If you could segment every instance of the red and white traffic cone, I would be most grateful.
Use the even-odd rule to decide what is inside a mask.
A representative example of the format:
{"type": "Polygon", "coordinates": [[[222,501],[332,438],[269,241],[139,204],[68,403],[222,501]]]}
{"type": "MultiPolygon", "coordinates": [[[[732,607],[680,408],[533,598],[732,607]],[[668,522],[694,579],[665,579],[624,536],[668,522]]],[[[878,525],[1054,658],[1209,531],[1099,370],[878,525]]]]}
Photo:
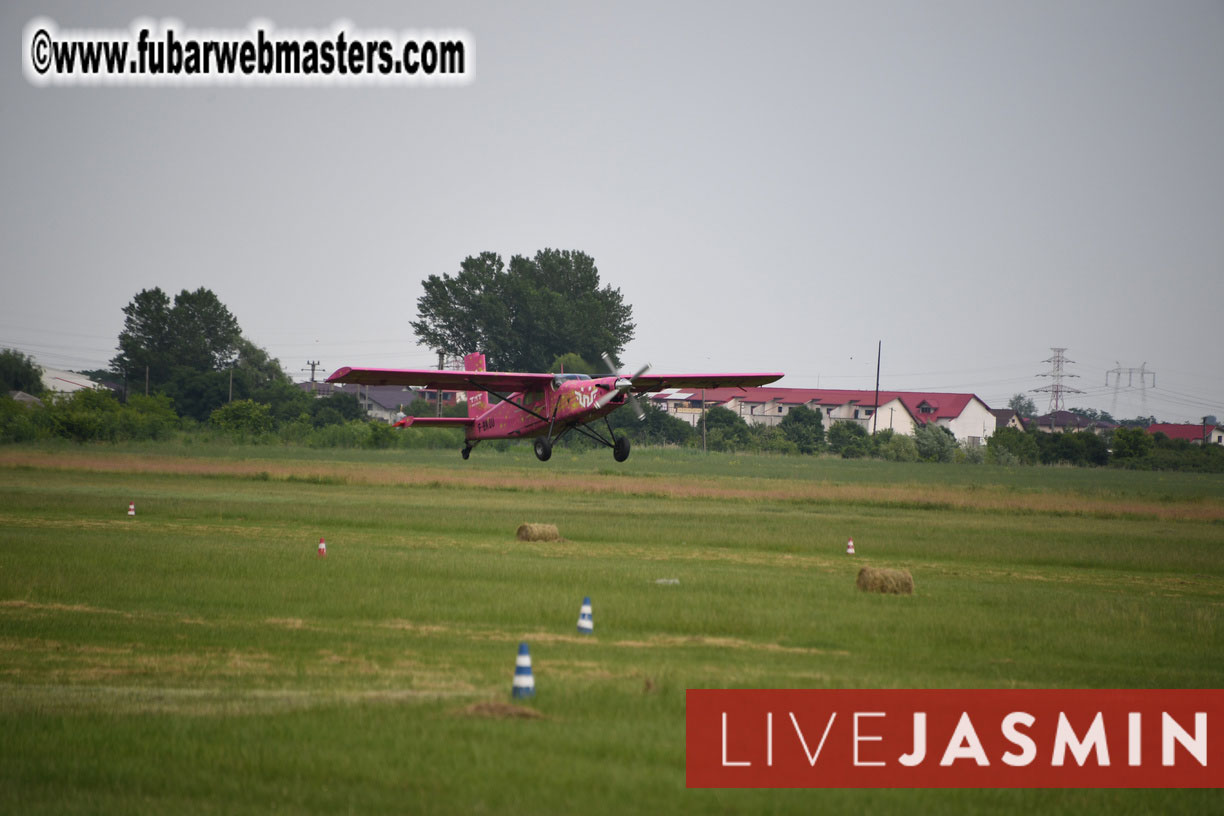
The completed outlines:
{"type": "Polygon", "coordinates": [[[846,554],[850,555],[854,555],[855,553],[854,543],[852,538],[849,538],[846,547],[846,554]]]}
{"type": "Polygon", "coordinates": [[[319,541],[317,553],[320,558],[326,557],[327,553],[326,545],[325,540],[321,537],[319,541]]]}
{"type": "Polygon", "coordinates": [[[136,514],[134,502],[130,502],[127,515],[133,518],[136,514]]]}

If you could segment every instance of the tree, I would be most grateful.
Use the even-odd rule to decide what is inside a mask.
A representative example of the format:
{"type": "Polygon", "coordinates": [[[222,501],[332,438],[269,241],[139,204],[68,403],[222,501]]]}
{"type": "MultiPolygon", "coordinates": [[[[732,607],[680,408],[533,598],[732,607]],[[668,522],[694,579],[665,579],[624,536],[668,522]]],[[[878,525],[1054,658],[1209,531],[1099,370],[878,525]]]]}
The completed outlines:
{"type": "Polygon", "coordinates": [[[822,414],[818,411],[813,411],[801,404],[790,409],[779,425],[781,431],[788,441],[793,443],[800,453],[811,454],[819,452],[824,447],[824,432],[822,414]]]}
{"type": "Polygon", "coordinates": [[[1017,393],[1012,396],[1008,403],[1008,407],[1022,417],[1029,418],[1036,416],[1037,412],[1035,402],[1029,397],[1022,393],[1017,393]]]}
{"type": "Polygon", "coordinates": [[[484,352],[491,370],[543,371],[560,355],[572,353],[587,361],[599,360],[605,352],[616,359],[633,335],[632,308],[624,302],[619,289],[601,286],[594,260],[583,252],[543,249],[532,258],[513,256],[507,270],[500,256],[490,251],[464,259],[456,275],[429,276],[423,283],[424,294],[418,299],[418,319],[411,324],[422,343],[451,355],[484,352]]]}
{"type": "Polygon", "coordinates": [[[176,298],[170,316],[173,333],[172,346],[175,362],[199,370],[221,370],[230,366],[238,356],[241,333],[237,320],[210,290],[201,287],[193,292],[183,290],[176,298]]]}
{"type": "Polygon", "coordinates": [[[157,388],[174,378],[176,368],[185,368],[197,373],[220,370],[227,367],[239,356],[241,333],[236,319],[211,291],[202,287],[192,292],[185,289],[177,295],[172,306],[166,293],[156,287],[138,293],[124,310],[125,323],[119,338],[119,354],[110,361],[111,370],[135,384],[147,377],[151,387],[157,388]]]}
{"type": "Polygon", "coordinates": [[[271,410],[268,406],[249,400],[239,400],[225,404],[213,411],[208,419],[210,423],[221,430],[240,435],[265,433],[271,431],[274,423],[271,410]]]}
{"type": "Polygon", "coordinates": [[[1103,422],[1111,424],[1116,424],[1116,422],[1109,412],[1099,410],[1090,408],[1082,408],[1074,407],[1068,409],[1070,413],[1074,414],[1094,422],[1103,422]]]}
{"type": "Polygon", "coordinates": [[[148,383],[159,385],[167,380],[173,363],[169,297],[159,287],[140,291],[123,310],[125,317],[124,327],[118,338],[118,355],[110,361],[110,367],[116,374],[133,381],[147,378],[148,383]]]}
{"type": "Polygon", "coordinates": [[[603,374],[603,372],[598,372],[596,367],[589,363],[580,356],[573,353],[565,353],[555,358],[546,371],[552,373],[577,373],[591,375],[603,374]]]}
{"type": "Polygon", "coordinates": [[[988,461],[999,464],[1035,464],[1039,457],[1038,445],[1034,434],[1026,433],[1015,428],[1005,427],[996,430],[986,441],[988,461]]]}
{"type": "Polygon", "coordinates": [[[959,444],[950,430],[933,422],[929,422],[915,430],[914,439],[921,460],[935,462],[951,462],[959,444]]]}
{"type": "MultiPolygon", "coordinates": [[[[609,423],[617,435],[627,435],[636,443],[646,445],[685,444],[693,439],[697,433],[690,424],[651,404],[649,399],[638,399],[643,411],[643,419],[639,421],[631,406],[618,409],[609,415],[609,423]]],[[[569,434],[567,438],[583,438],[576,434],[569,434]]]]}
{"type": "Polygon", "coordinates": [[[289,403],[274,413],[278,419],[293,419],[304,410],[303,399],[292,391],[291,380],[269,354],[242,335],[237,319],[212,291],[202,287],[192,291],[184,289],[171,302],[167,294],[157,287],[140,291],[124,309],[125,322],[118,341],[118,353],[110,362],[110,370],[125,379],[129,394],[144,392],[146,377],[151,392],[171,395],[177,413],[203,421],[228,400],[252,399],[269,404],[289,403]]]}
{"type": "Polygon", "coordinates": [[[0,354],[0,395],[6,396],[11,391],[20,391],[37,396],[43,392],[42,379],[42,370],[32,358],[19,351],[5,348],[0,354]]]}
{"type": "Polygon", "coordinates": [[[351,393],[334,393],[327,397],[314,400],[311,409],[312,424],[316,427],[342,423],[363,418],[365,414],[356,396],[351,393]]]}
{"type": "Polygon", "coordinates": [[[1112,432],[1113,457],[1117,460],[1131,460],[1140,459],[1148,455],[1154,447],[1154,438],[1141,427],[1119,427],[1112,432]]]}
{"type": "Polygon", "coordinates": [[[859,458],[868,454],[870,450],[869,436],[865,427],[857,422],[846,420],[841,420],[833,423],[828,432],[828,444],[830,451],[840,454],[845,458],[859,458]]]}
{"type": "Polygon", "coordinates": [[[742,450],[751,447],[753,440],[751,430],[743,418],[734,412],[722,406],[715,406],[705,411],[705,436],[708,449],[718,451],[742,450]]]}
{"type": "Polygon", "coordinates": [[[879,456],[889,461],[906,462],[915,462],[919,460],[918,450],[915,441],[910,436],[902,434],[893,434],[887,437],[877,438],[876,450],[879,456]]]}

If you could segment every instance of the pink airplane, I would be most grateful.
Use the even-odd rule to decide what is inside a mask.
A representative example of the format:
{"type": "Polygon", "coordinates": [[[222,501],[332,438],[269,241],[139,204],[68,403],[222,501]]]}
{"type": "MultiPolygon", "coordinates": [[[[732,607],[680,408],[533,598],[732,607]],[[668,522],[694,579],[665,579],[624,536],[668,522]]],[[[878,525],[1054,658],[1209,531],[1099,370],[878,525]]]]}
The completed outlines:
{"type": "MultiPolygon", "coordinates": [[[[648,365],[629,377],[616,374],[595,378],[582,374],[487,372],[484,354],[474,353],[464,357],[465,370],[340,368],[328,378],[328,382],[367,385],[397,385],[466,391],[468,417],[404,417],[396,426],[459,427],[465,430],[466,443],[461,454],[466,461],[475,445],[484,439],[535,438],[534,451],[540,462],[550,459],[553,442],[573,429],[613,449],[615,461],[624,462],[630,454],[630,442],[625,436],[616,437],[605,416],[630,401],[641,419],[643,413],[630,394],[656,391],[673,386],[688,389],[759,386],[781,379],[782,373],[697,374],[644,376],[648,365]],[[607,437],[585,424],[605,417],[607,437]],[[490,394],[500,399],[495,404],[489,401],[490,394]]],[[[604,355],[610,371],[615,370],[604,355]]]]}

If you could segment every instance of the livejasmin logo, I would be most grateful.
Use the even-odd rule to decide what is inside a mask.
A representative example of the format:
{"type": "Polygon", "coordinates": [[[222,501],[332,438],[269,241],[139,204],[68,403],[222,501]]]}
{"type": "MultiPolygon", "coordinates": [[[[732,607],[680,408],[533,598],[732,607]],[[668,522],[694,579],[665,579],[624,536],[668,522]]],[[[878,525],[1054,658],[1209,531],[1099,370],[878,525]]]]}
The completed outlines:
{"type": "Polygon", "coordinates": [[[1224,761],[1219,744],[1210,742],[1211,721],[1224,719],[1224,690],[688,690],[686,713],[687,785],[693,787],[1219,787],[1224,761]]]}

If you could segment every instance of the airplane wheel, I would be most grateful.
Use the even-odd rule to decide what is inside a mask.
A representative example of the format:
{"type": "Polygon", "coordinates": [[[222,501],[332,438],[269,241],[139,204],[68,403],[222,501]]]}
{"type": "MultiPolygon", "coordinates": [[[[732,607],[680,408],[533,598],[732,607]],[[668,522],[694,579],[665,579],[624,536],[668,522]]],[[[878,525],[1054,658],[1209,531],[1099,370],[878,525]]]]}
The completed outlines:
{"type": "Polygon", "coordinates": [[[613,448],[614,459],[618,462],[623,462],[629,457],[630,451],[630,440],[623,436],[616,439],[613,448]]]}
{"type": "Polygon", "coordinates": [[[462,449],[461,454],[463,459],[468,461],[472,448],[466,446],[462,449]]]}
{"type": "Polygon", "coordinates": [[[549,438],[541,436],[536,438],[534,445],[534,450],[535,454],[540,461],[548,461],[551,455],[552,449],[552,444],[549,438]]]}

